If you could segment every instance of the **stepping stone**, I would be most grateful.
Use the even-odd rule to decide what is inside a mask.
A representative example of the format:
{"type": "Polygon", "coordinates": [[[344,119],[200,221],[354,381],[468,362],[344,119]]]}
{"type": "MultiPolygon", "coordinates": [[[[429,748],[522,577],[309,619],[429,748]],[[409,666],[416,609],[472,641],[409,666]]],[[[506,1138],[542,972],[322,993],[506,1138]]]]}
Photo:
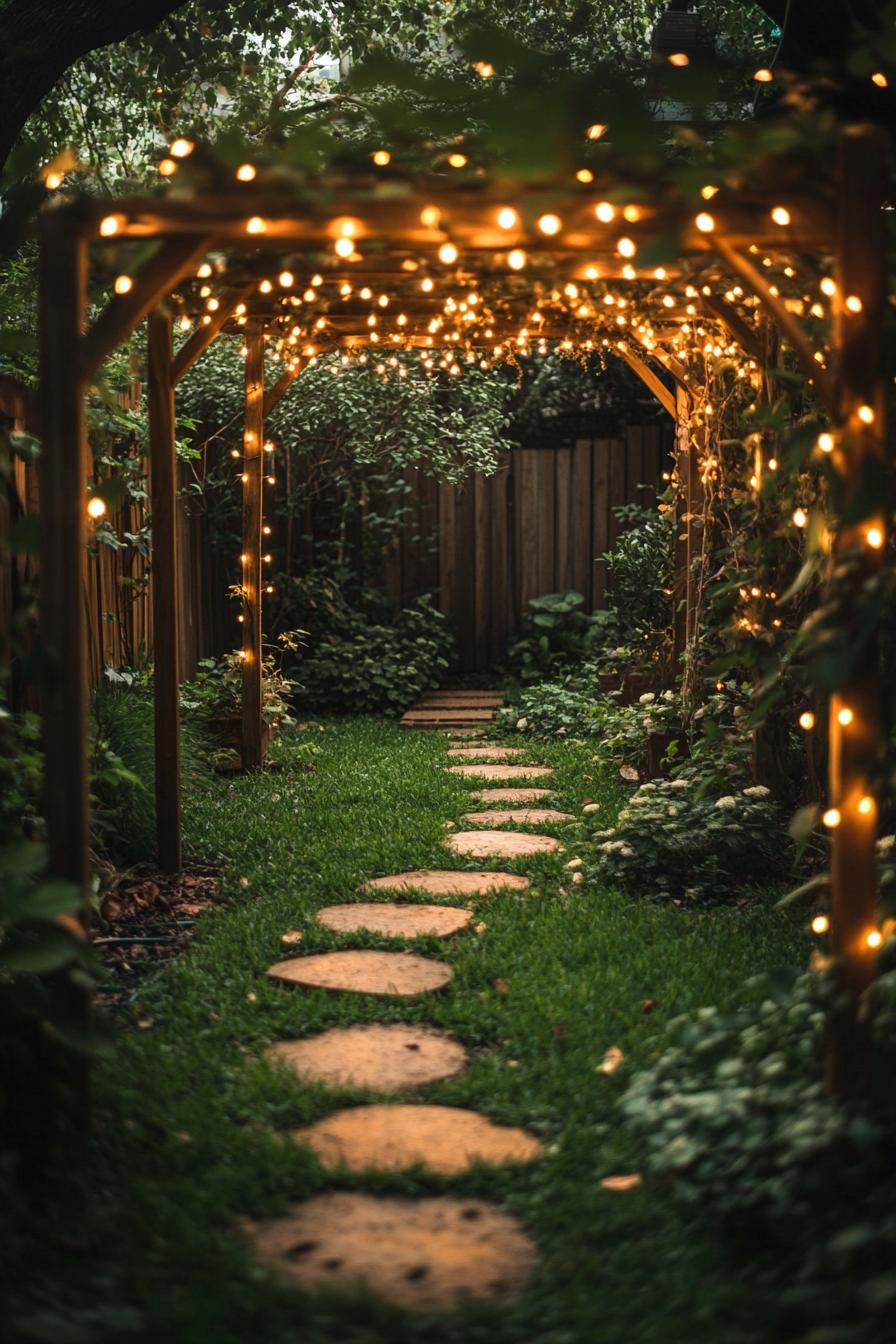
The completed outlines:
{"type": "Polygon", "coordinates": [[[406,727],[461,727],[493,722],[495,717],[494,711],[489,709],[468,708],[423,709],[408,711],[399,722],[406,727]]]}
{"type": "Polygon", "coordinates": [[[473,760],[489,758],[495,760],[511,759],[527,754],[525,749],[495,746],[470,747],[452,748],[448,750],[448,757],[455,758],[473,760]]]}
{"type": "Polygon", "coordinates": [[[302,956],[280,962],[267,969],[268,977],[304,987],[372,994],[393,997],[408,997],[442,988],[452,979],[453,969],[443,963],[411,953],[367,950],[352,950],[302,956]]]}
{"type": "Polygon", "coordinates": [[[466,764],[444,767],[448,772],[472,778],[501,779],[519,779],[540,778],[550,776],[554,773],[551,768],[543,766],[516,764],[466,764]]]}
{"type": "Polygon", "coordinates": [[[446,844],[452,852],[472,857],[523,857],[537,853],[555,852],[561,848],[560,842],[552,837],[490,830],[459,832],[447,838],[446,844]]]}
{"type": "Polygon", "coordinates": [[[431,895],[454,896],[487,896],[503,890],[525,890],[531,885],[530,880],[520,875],[507,873],[442,870],[417,870],[406,873],[372,879],[364,883],[360,889],[364,891],[421,891],[431,895]]]}
{"type": "Polygon", "coordinates": [[[533,1161],[540,1153],[541,1143],[522,1129],[497,1125],[473,1111],[449,1106],[382,1104],[352,1107],[329,1116],[309,1128],[293,1132],[293,1137],[310,1145],[326,1169],[345,1167],[354,1172],[370,1170],[399,1170],[419,1164],[444,1175],[465,1172],[477,1161],[499,1164],[533,1161]]]}
{"type": "Polygon", "coordinates": [[[448,732],[449,741],[468,739],[466,740],[481,739],[485,737],[485,731],[481,729],[470,728],[453,730],[448,732]]]}
{"type": "Polygon", "coordinates": [[[556,797],[555,793],[548,789],[535,787],[529,788],[500,788],[495,788],[473,791],[470,796],[484,802],[509,803],[524,803],[535,802],[548,797],[556,797]]]}
{"type": "Polygon", "coordinates": [[[316,915],[318,922],[335,931],[348,933],[362,930],[393,937],[410,938],[426,935],[447,938],[467,927],[471,919],[471,912],[457,907],[411,903],[356,903],[339,904],[323,908],[316,915]]]}
{"type": "Polygon", "coordinates": [[[535,1266],[535,1245],[515,1218],[483,1201],[438,1197],[417,1200],[335,1191],[294,1206],[286,1215],[242,1224],[258,1256],[304,1288],[348,1290],[362,1287],[401,1307],[430,1312],[461,1306],[471,1299],[512,1300],[519,1292],[535,1266]]]}
{"type": "Polygon", "coordinates": [[[274,1043],[266,1052],[266,1057],[290,1068],[303,1080],[389,1093],[403,1089],[412,1089],[457,1076],[466,1068],[467,1052],[462,1044],[432,1026],[371,1024],[331,1029],[304,1039],[274,1043]]]}
{"type": "Polygon", "coordinates": [[[489,827],[506,825],[512,823],[520,825],[539,825],[574,820],[574,815],[567,812],[548,809],[533,809],[502,810],[487,810],[465,814],[461,820],[469,824],[489,827]]]}

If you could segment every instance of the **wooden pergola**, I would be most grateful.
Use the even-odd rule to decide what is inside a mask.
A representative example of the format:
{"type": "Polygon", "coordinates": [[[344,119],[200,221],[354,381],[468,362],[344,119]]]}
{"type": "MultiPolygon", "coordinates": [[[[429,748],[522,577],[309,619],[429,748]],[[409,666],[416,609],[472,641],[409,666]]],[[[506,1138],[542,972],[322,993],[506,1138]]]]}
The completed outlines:
{"type": "MultiPolygon", "coordinates": [[[[625,185],[554,182],[523,189],[493,182],[451,191],[443,178],[414,182],[367,173],[337,189],[285,186],[256,177],[221,192],[119,200],[55,199],[41,219],[42,631],[50,673],[44,699],[47,828],[53,874],[89,890],[86,637],[82,601],[87,535],[85,488],[91,474],[84,397],[104,360],[147,317],[155,659],[156,789],[159,861],[168,870],[181,866],[180,818],[175,406],[176,384],[220,334],[239,332],[245,344],[245,417],[243,437],[243,755],[248,769],[262,766],[262,545],[265,421],[303,366],[328,350],[371,359],[409,350],[454,364],[538,348],[607,349],[622,357],[676,422],[680,513],[675,645],[682,652],[694,632],[692,520],[702,485],[692,417],[701,395],[699,373],[687,363],[685,348],[697,332],[742,356],[761,381],[772,339],[787,344],[811,382],[836,438],[836,463],[850,491],[857,491],[865,462],[883,452],[884,388],[879,354],[885,293],[882,202],[888,139],[872,127],[851,127],[842,133],[836,193],[825,200],[784,189],[772,203],[751,193],[719,192],[699,211],[680,205],[619,205],[625,185]],[[830,354],[816,347],[786,294],[764,274],[764,254],[834,264],[830,354]],[[108,306],[87,325],[88,268],[103,263],[103,248],[157,240],[156,250],[133,274],[120,277],[108,306]],[[642,265],[638,255],[658,236],[677,236],[676,258],[663,266],[642,265]],[[279,364],[278,377],[265,389],[266,343],[279,364]],[[192,331],[175,353],[174,321],[192,331]]],[[[870,645],[848,684],[830,699],[829,806],[838,815],[832,834],[832,943],[848,1006],[834,1021],[831,1084],[847,1093],[861,1072],[859,1001],[874,975],[876,809],[874,800],[880,736],[876,653],[870,645]]],[[[865,545],[866,520],[840,529],[832,564],[848,559],[856,592],[882,562],[881,551],[865,545]]]]}

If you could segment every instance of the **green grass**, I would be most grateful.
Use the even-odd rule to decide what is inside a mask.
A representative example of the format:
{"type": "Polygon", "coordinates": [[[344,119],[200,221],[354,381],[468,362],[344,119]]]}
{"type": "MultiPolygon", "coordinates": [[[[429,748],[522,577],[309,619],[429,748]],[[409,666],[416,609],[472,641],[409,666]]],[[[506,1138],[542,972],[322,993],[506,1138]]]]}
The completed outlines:
{"type": "MultiPolygon", "coordinates": [[[[767,907],[687,912],[571,885],[562,865],[586,834],[579,820],[556,827],[567,853],[506,865],[534,877],[532,893],[496,896],[476,905],[486,933],[417,941],[417,949],[452,962],[456,977],[446,991],[411,1002],[278,988],[264,979],[265,966],[283,957],[282,932],[303,929],[302,953],[347,946],[395,946],[375,936],[336,936],[312,921],[319,906],[352,898],[361,879],[420,866],[484,867],[443,852],[444,823],[471,809],[466,780],[444,773],[445,738],[366,719],[328,725],[313,774],[288,769],[215,783],[207,794],[190,799],[198,859],[226,863],[225,909],[207,917],[189,954],[144,988],[135,1010],[151,1019],[148,1029],[131,1024],[98,1079],[99,1122],[93,1157],[94,1207],[54,1289],[66,1322],[94,1323],[86,1338],[197,1344],[541,1344],[758,1344],[769,1337],[773,1308],[743,1265],[662,1186],[615,1194],[599,1189],[601,1176],[635,1170],[636,1156],[615,1115],[615,1099],[669,1017],[702,1004],[741,999],[757,970],[804,961],[803,935],[790,917],[767,907]],[[250,1259],[234,1226],[240,1217],[277,1213],[317,1191],[351,1187],[398,1193],[449,1191],[497,1200],[525,1223],[540,1247],[540,1264],[525,1296],[513,1308],[481,1305],[426,1319],[399,1312],[363,1295],[303,1295],[277,1282],[250,1259]],[[423,1090],[425,1099],[473,1107],[501,1122],[525,1124],[547,1144],[545,1158],[531,1166],[440,1178],[420,1172],[362,1178],[327,1175],[301,1146],[284,1144],[277,1134],[370,1095],[308,1086],[259,1058],[266,1044],[339,1024],[372,1021],[432,1022],[471,1047],[471,1068],[459,1078],[423,1090]],[[595,1071],[607,1047],[622,1048],[627,1062],[612,1078],[595,1071]],[[139,1316],[104,1320],[105,1308],[132,1308],[139,1316]],[[493,989],[498,976],[510,982],[508,994],[493,989]]],[[[587,749],[560,744],[532,747],[532,758],[555,766],[559,804],[578,814],[585,797],[601,801],[600,821],[608,825],[621,798],[618,780],[597,777],[587,749]]],[[[31,1271],[19,1260],[14,1267],[21,1283],[31,1271]]]]}

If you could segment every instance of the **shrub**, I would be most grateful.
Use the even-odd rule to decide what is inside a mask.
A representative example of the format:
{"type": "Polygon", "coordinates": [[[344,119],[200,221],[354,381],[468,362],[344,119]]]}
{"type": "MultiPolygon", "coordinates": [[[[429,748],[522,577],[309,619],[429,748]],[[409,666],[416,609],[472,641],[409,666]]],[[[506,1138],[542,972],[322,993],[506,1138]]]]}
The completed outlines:
{"type": "Polygon", "coordinates": [[[525,732],[535,737],[544,738],[556,737],[585,738],[599,730],[604,702],[596,694],[594,681],[596,673],[592,664],[585,664],[577,673],[569,675],[561,681],[546,681],[525,689],[516,705],[499,712],[498,721],[500,726],[513,731],[525,732]]]}
{"type": "MultiPolygon", "coordinates": [[[[135,680],[133,684],[107,684],[98,688],[93,699],[92,787],[95,842],[118,862],[131,862],[146,858],[155,852],[155,776],[154,709],[149,684],[135,680]]],[[[211,779],[208,744],[200,725],[185,718],[181,724],[181,765],[184,796],[209,786],[211,779]]]]}
{"type": "Polygon", "coordinates": [[[612,551],[605,555],[611,606],[618,619],[621,639],[624,643],[641,642],[645,636],[665,636],[671,621],[671,605],[673,513],[631,504],[615,509],[616,516],[625,527],[612,551]]]}
{"type": "Polygon", "coordinates": [[[597,749],[598,756],[602,761],[626,764],[641,770],[646,769],[649,738],[655,734],[673,734],[682,728],[677,697],[672,690],[660,693],[646,692],[632,705],[621,705],[612,693],[605,697],[597,749]]]}
{"type": "MultiPolygon", "coordinates": [[[[181,693],[181,707],[209,729],[214,729],[214,720],[228,718],[240,714],[242,701],[242,661],[238,653],[231,653],[218,660],[212,658],[200,660],[197,673],[193,680],[183,685],[181,693]]],[[[289,700],[295,689],[295,683],[281,672],[273,651],[264,656],[262,666],[262,715],[264,722],[272,726],[292,723],[289,700]]],[[[280,636],[291,649],[295,649],[297,632],[291,632],[288,636],[280,636]]]]}
{"type": "Polygon", "coordinates": [[[523,681],[540,679],[581,660],[588,651],[591,634],[599,617],[584,612],[584,595],[574,591],[544,594],[529,600],[529,610],[523,618],[523,636],[510,646],[509,661],[523,681]]]}
{"type": "Polygon", "coordinates": [[[313,655],[302,664],[302,680],[308,704],[318,710],[399,714],[409,707],[424,689],[437,686],[450,665],[452,642],[442,614],[433,607],[427,596],[400,612],[393,626],[370,624],[361,612],[354,612],[350,623],[338,632],[322,639],[313,655]]]}
{"type": "MultiPolygon", "coordinates": [[[[892,1312],[896,1302],[896,1147],[892,1091],[851,1109],[836,1106],[820,1083],[824,1011],[831,987],[817,976],[803,975],[794,984],[757,981],[750,986],[763,996],[760,1002],[725,1013],[713,1007],[673,1021],[657,1045],[657,1063],[633,1078],[621,1100],[622,1115],[643,1143],[645,1168],[659,1178],[672,1179],[678,1197],[724,1221],[730,1230],[774,1248],[774,1267],[782,1280],[776,1296],[791,1319],[787,1335],[833,1344],[870,1344],[892,1338],[892,1312]]],[[[892,972],[877,981],[879,1070],[884,1081],[891,1066],[896,1012],[896,978],[892,972]]]]}
{"type": "Polygon", "coordinates": [[[700,794],[699,787],[684,776],[642,784],[619,814],[615,827],[595,833],[596,853],[591,875],[639,895],[660,899],[681,899],[691,901],[719,901],[741,895],[748,889],[783,875],[782,851],[787,844],[776,808],[763,786],[753,786],[718,797],[700,794]]]}

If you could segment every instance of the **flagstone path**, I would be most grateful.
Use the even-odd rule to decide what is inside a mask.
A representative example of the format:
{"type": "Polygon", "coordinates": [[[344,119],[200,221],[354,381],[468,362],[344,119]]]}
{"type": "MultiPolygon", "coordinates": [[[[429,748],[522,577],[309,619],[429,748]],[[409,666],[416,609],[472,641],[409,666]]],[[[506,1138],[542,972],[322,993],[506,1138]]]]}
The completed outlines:
{"type": "MultiPolygon", "coordinates": [[[[425,1311],[452,1308],[477,1297],[499,1302],[517,1297],[535,1266],[537,1249],[520,1223],[493,1203],[445,1196],[412,1199],[333,1190],[300,1203],[281,1216],[245,1222],[244,1229],[259,1258],[306,1289],[365,1287],[398,1306],[425,1311]]],[[[289,1140],[310,1146],[325,1171],[398,1171],[420,1166],[444,1175],[460,1174],[479,1162],[495,1165],[536,1161],[542,1148],[535,1136],[463,1108],[390,1100],[338,1109],[315,1124],[292,1132],[289,1140]]],[[[467,1050],[447,1033],[426,1025],[374,1023],[330,1029],[302,1039],[275,1043],[265,1052],[271,1063],[334,1088],[363,1088],[387,1097],[457,1075],[467,1067],[467,1050]]],[[[395,939],[469,936],[470,909],[390,897],[494,897],[530,889],[530,879],[519,873],[424,869],[372,878],[357,888],[362,898],[322,907],[315,919],[338,934],[371,933],[395,939]]],[[[467,813],[462,821],[478,828],[447,835],[445,850],[458,856],[520,859],[561,850],[561,841],[547,834],[501,829],[509,824],[532,826],[572,820],[572,814],[545,807],[522,809],[494,805],[536,802],[554,796],[548,788],[481,788],[482,781],[535,779],[552,775],[550,768],[527,762],[493,763],[526,755],[523,749],[487,745],[449,749],[447,771],[471,779],[470,797],[493,805],[489,810],[467,813]]],[[[393,998],[449,992],[453,971],[447,962],[407,951],[349,949],[294,956],[269,967],[267,976],[285,985],[393,998]]],[[[407,727],[443,727],[446,715],[475,715],[490,723],[502,698],[494,693],[429,692],[402,722],[407,727]]],[[[454,733],[482,731],[466,725],[454,733]]]]}

